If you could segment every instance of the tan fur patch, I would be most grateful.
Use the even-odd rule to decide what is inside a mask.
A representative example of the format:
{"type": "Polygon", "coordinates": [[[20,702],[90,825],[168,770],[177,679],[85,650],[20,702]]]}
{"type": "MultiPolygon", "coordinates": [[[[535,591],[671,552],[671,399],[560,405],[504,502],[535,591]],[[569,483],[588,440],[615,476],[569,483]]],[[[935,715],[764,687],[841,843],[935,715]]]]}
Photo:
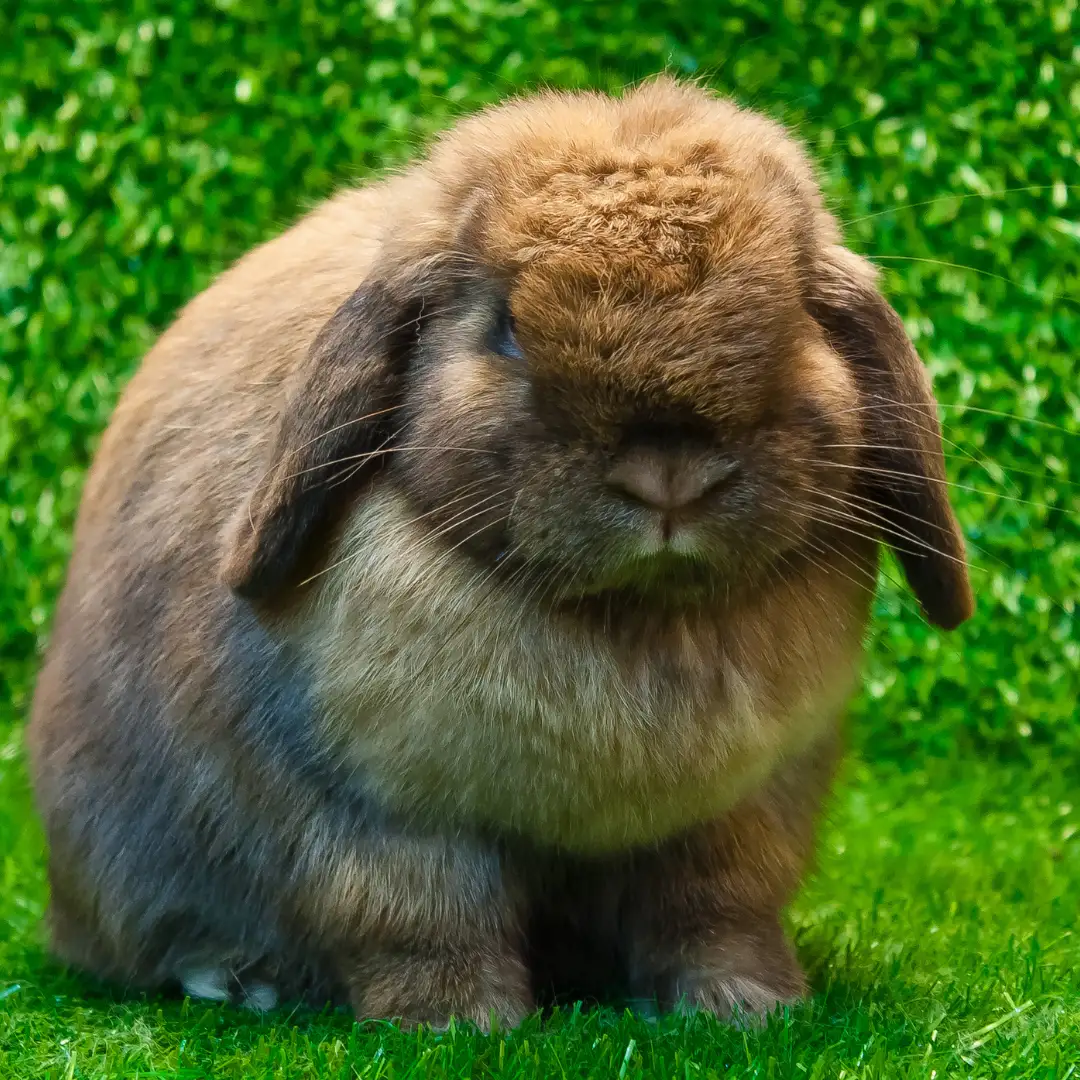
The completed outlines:
{"type": "Polygon", "coordinates": [[[783,757],[797,753],[834,720],[854,681],[868,593],[863,585],[823,573],[814,584],[814,607],[781,593],[727,629],[689,618],[667,639],[644,639],[637,650],[621,650],[569,620],[561,623],[500,587],[484,572],[424,537],[399,499],[386,489],[366,500],[352,523],[345,547],[366,555],[331,572],[297,638],[318,672],[330,735],[386,805],[426,823],[478,822],[570,849],[607,850],[659,839],[719,815],[760,782],[783,757]]]}

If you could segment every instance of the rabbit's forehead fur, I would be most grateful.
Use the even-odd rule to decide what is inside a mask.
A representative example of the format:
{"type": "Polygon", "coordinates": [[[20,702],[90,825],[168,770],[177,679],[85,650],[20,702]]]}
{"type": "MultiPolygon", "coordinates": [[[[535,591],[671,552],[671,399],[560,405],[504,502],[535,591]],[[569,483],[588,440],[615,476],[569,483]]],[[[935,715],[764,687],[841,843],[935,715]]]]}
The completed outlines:
{"type": "Polygon", "coordinates": [[[597,95],[540,95],[478,115],[455,129],[435,151],[431,166],[452,206],[458,207],[458,227],[478,258],[506,280],[511,303],[530,360],[541,373],[565,369],[577,381],[590,376],[619,379],[629,391],[661,389],[692,400],[697,410],[731,410],[731,392],[722,382],[726,373],[741,380],[746,408],[754,384],[765,395],[785,378],[784,362],[817,340],[817,328],[806,315],[803,303],[815,251],[834,237],[812,174],[799,147],[773,122],[676,82],[658,79],[617,100],[597,95]]]}
{"type": "Polygon", "coordinates": [[[770,197],[770,192],[755,193],[745,177],[678,160],[658,160],[648,147],[619,154],[617,160],[598,156],[589,161],[566,160],[564,171],[537,178],[535,185],[510,195],[493,211],[485,238],[495,259],[519,270],[542,268],[606,286],[630,299],[642,289],[654,297],[703,289],[718,269],[748,269],[762,260],[771,271],[794,279],[799,251],[791,232],[787,206],[770,197]]]}

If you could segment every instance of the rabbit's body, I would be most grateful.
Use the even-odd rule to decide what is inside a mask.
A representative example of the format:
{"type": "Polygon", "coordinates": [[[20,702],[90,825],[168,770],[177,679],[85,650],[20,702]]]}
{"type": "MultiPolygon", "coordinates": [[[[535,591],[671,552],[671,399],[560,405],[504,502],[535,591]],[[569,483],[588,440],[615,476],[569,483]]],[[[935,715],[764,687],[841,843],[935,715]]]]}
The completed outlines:
{"type": "Polygon", "coordinates": [[[813,822],[836,760],[839,715],[856,678],[882,535],[909,538],[904,565],[931,617],[951,626],[970,609],[961,547],[943,490],[936,422],[918,362],[862,264],[842,252],[798,154],[769,123],[664,80],[623,100],[546,97],[492,111],[443,144],[426,166],[334,199],[238,263],[189,305],[148,356],[122,397],[86,484],[75,548],[29,730],[38,797],[49,833],[53,948],[99,975],[152,987],[179,981],[201,997],[241,996],[258,1008],[284,997],[349,999],[359,1015],[520,1017],[536,988],[592,964],[594,981],[726,1013],[736,1001],[757,1011],[802,993],[803,980],[778,916],[810,857],[813,822]],[[519,314],[524,350],[498,308],[507,289],[519,314]],[[877,476],[910,477],[894,491],[877,476]]]}

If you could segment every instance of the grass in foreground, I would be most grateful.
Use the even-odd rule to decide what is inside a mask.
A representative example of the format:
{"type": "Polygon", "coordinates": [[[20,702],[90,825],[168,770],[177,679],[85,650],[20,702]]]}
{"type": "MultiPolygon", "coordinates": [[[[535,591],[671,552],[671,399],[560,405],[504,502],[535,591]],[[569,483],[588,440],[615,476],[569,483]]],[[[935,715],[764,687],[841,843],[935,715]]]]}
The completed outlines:
{"type": "Polygon", "coordinates": [[[277,1077],[362,1078],[499,1076],[606,1077],[921,1078],[956,1076],[1060,1080],[1080,1072],[1080,936],[1074,932],[1080,897],[1080,808],[1068,801],[1076,786],[1049,766],[932,765],[912,772],[854,762],[838,791],[822,838],[820,867],[790,914],[816,992],[811,1004],[775,1018],[764,1033],[742,1033],[701,1018],[652,1024],[609,1009],[533,1018],[517,1031],[484,1037],[461,1028],[441,1035],[404,1033],[387,1024],[354,1025],[347,1015],[278,1013],[262,1019],[231,1009],[177,1001],[124,999],[52,966],[41,949],[38,924],[44,896],[40,835],[32,816],[17,735],[0,752],[0,850],[5,850],[0,916],[0,1078],[11,1080],[47,1077],[89,1080],[108,1077],[247,1078],[277,1077]]]}

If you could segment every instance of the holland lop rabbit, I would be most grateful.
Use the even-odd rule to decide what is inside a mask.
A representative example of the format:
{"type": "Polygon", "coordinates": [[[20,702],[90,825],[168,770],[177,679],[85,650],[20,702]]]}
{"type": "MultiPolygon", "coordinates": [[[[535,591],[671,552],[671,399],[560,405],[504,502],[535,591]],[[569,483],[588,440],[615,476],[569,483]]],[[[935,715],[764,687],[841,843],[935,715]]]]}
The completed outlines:
{"type": "Polygon", "coordinates": [[[106,979],[268,1008],[281,999],[349,1004],[359,1017],[515,1023],[549,992],[611,992],[726,1015],[761,1015],[807,990],[779,917],[811,854],[816,814],[837,761],[839,719],[856,681],[882,542],[892,545],[928,621],[952,629],[973,610],[962,538],[948,502],[936,411],[924,370],[868,263],[844,248],[801,147],[775,122],[665,77],[614,97],[546,92],[503,103],[462,121],[408,170],[336,196],[239,261],[185,308],[128,385],[91,469],[28,733],[37,798],[50,843],[51,946],[62,960],[106,979]]]}

